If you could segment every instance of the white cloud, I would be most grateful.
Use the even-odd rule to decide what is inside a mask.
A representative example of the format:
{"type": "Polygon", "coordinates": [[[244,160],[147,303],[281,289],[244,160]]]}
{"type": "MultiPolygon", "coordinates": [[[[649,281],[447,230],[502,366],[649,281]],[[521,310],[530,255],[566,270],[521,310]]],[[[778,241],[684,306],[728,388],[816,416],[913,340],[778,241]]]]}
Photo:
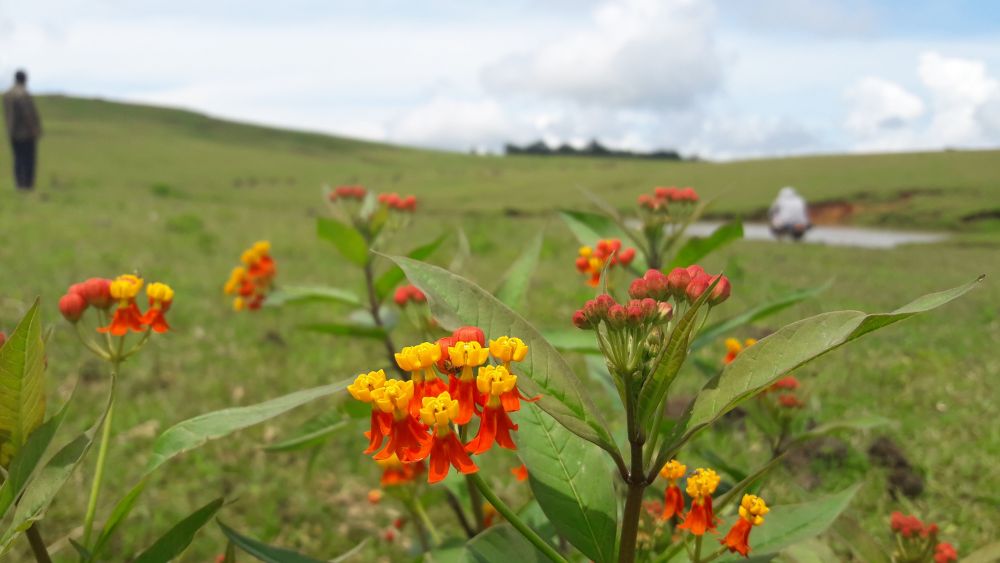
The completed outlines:
{"type": "Polygon", "coordinates": [[[717,91],[722,79],[722,71],[711,34],[714,12],[710,3],[693,0],[618,0],[603,4],[594,11],[591,24],[586,28],[558,37],[537,49],[506,57],[482,70],[483,81],[489,90],[501,94],[525,94],[539,98],[597,106],[656,108],[683,108],[696,105],[701,98],[717,91]]]}
{"type": "Polygon", "coordinates": [[[703,120],[698,130],[692,137],[691,141],[682,147],[684,153],[719,159],[754,157],[768,155],[790,155],[814,152],[826,148],[816,134],[798,121],[788,118],[780,118],[751,115],[712,116],[703,120]]]}
{"type": "Polygon", "coordinates": [[[506,141],[520,138],[528,128],[527,124],[512,118],[500,104],[493,100],[464,100],[443,97],[432,100],[406,113],[389,127],[388,137],[395,141],[441,148],[462,150],[474,147],[490,146],[495,147],[506,141]]]}
{"type": "Polygon", "coordinates": [[[935,114],[930,127],[931,133],[942,145],[979,146],[987,143],[1000,141],[1000,136],[990,134],[991,109],[1000,101],[1000,82],[988,75],[985,63],[981,61],[943,56],[935,52],[921,54],[918,70],[920,78],[929,91],[935,114]]]}
{"type": "Polygon", "coordinates": [[[924,114],[925,106],[921,99],[894,82],[874,77],[866,77],[848,89],[845,94],[850,109],[845,125],[850,131],[863,137],[870,137],[883,133],[896,131],[911,125],[913,121],[924,114]]]}

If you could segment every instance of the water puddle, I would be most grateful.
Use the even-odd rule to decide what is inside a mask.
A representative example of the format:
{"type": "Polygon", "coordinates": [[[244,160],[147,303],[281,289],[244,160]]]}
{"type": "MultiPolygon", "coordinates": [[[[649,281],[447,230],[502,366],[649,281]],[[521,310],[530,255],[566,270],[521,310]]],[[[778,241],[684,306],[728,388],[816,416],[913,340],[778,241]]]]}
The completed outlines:
{"type": "MultiPolygon", "coordinates": [[[[942,233],[914,232],[855,227],[829,226],[814,226],[804,237],[801,242],[805,243],[878,249],[889,249],[908,244],[926,244],[940,242],[947,239],[949,235],[942,233]]],[[[752,240],[776,241],[765,223],[743,223],[744,239],[752,240]]],[[[709,235],[724,223],[704,221],[692,224],[687,231],[688,235],[702,237],[709,235]]]]}

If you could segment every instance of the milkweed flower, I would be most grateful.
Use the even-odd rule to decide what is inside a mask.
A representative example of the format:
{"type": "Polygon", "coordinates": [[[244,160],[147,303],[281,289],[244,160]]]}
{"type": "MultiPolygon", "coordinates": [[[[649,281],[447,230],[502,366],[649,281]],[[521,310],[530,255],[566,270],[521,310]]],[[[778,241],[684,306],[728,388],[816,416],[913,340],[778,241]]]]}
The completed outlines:
{"type": "MultiPolygon", "coordinates": [[[[501,336],[494,340],[490,340],[489,349],[491,354],[508,372],[512,373],[511,362],[521,362],[526,358],[529,348],[520,338],[501,336]]],[[[513,389],[502,394],[500,398],[504,408],[508,413],[520,411],[520,400],[535,402],[537,398],[529,398],[521,394],[519,389],[515,385],[513,389]]]]}
{"type": "Polygon", "coordinates": [[[396,305],[402,308],[411,302],[418,303],[422,303],[426,302],[426,297],[424,293],[416,287],[412,285],[405,285],[398,288],[397,289],[394,294],[394,301],[396,305]]]}
{"type": "Polygon", "coordinates": [[[347,199],[362,200],[366,195],[367,191],[363,186],[357,185],[341,185],[332,190],[329,194],[330,201],[336,201],[339,199],[347,199]]]}
{"type": "Polygon", "coordinates": [[[476,383],[478,390],[486,397],[480,417],[480,425],[477,435],[465,447],[471,453],[480,454],[491,448],[494,443],[504,448],[514,450],[516,447],[509,432],[517,430],[518,426],[512,422],[501,398],[504,394],[509,394],[513,392],[516,400],[516,388],[517,376],[511,374],[504,366],[492,366],[479,367],[476,383]]]}
{"type": "Polygon", "coordinates": [[[763,524],[765,515],[770,511],[763,499],[751,494],[744,494],[738,511],[739,517],[727,534],[720,542],[731,552],[738,553],[746,557],[750,550],[748,542],[749,535],[753,527],[763,524]]]}
{"type": "Polygon", "coordinates": [[[675,460],[671,460],[664,465],[660,472],[660,476],[668,480],[668,485],[666,489],[662,512],[660,516],[660,520],[668,520],[674,516],[681,517],[684,511],[684,501],[682,493],[676,482],[686,473],[687,466],[675,460]]]}
{"type": "Polygon", "coordinates": [[[600,283],[600,276],[606,264],[609,268],[619,266],[628,267],[634,259],[636,254],[635,248],[622,248],[621,239],[603,239],[598,241],[595,247],[585,246],[580,247],[576,261],[576,268],[582,274],[590,276],[587,283],[592,287],[597,287],[600,283]]]}
{"type": "Polygon", "coordinates": [[[372,405],[370,420],[370,430],[366,434],[369,439],[369,447],[363,452],[367,454],[374,453],[382,444],[385,438],[391,431],[393,419],[392,414],[379,409],[374,403],[373,392],[385,385],[386,379],[383,369],[363,374],[359,374],[353,383],[347,386],[348,392],[357,400],[372,405]]]}
{"type": "Polygon", "coordinates": [[[228,295],[234,295],[233,306],[235,311],[259,309],[272,289],[276,271],[276,265],[270,253],[271,246],[268,241],[258,241],[242,253],[241,258],[242,265],[233,269],[228,280],[224,286],[224,293],[228,295]]]}
{"type": "Polygon", "coordinates": [[[409,372],[414,386],[413,399],[410,408],[412,416],[416,417],[422,404],[422,399],[427,396],[434,397],[446,390],[446,385],[438,378],[434,369],[435,364],[440,360],[442,354],[440,346],[427,342],[414,346],[404,347],[401,351],[395,354],[395,359],[401,370],[409,372]]]}
{"type": "Polygon", "coordinates": [[[522,463],[521,465],[515,468],[511,469],[511,472],[515,477],[517,481],[522,482],[528,479],[529,474],[526,465],[522,463]]]}
{"type": "Polygon", "coordinates": [[[105,327],[97,328],[100,333],[110,333],[115,336],[124,336],[131,330],[137,332],[144,331],[141,312],[135,302],[136,297],[145,282],[135,275],[126,274],[117,277],[109,286],[110,294],[118,303],[110,324],[105,327]]]}
{"type": "Polygon", "coordinates": [[[395,486],[407,484],[415,481],[417,477],[427,470],[423,461],[407,463],[403,462],[394,454],[388,458],[383,460],[377,460],[376,462],[383,471],[380,481],[381,487],[395,486]]]}
{"type": "Polygon", "coordinates": [[[712,507],[712,496],[721,480],[717,473],[713,469],[698,468],[687,480],[686,490],[688,495],[692,499],[691,506],[683,522],[677,529],[685,529],[698,536],[703,535],[708,531],[713,531],[716,526],[714,513],[712,507]]]}
{"type": "Polygon", "coordinates": [[[949,543],[944,542],[937,544],[934,550],[934,559],[935,563],[948,563],[958,561],[958,554],[954,547],[949,543]]]}
{"type": "Polygon", "coordinates": [[[86,310],[88,305],[84,297],[77,293],[71,292],[61,297],[58,303],[58,307],[63,317],[68,321],[75,324],[82,316],[86,310]]]}
{"type": "Polygon", "coordinates": [[[752,338],[748,338],[742,344],[738,339],[730,337],[725,340],[725,346],[727,350],[727,353],[723,361],[727,365],[736,359],[736,358],[743,350],[756,344],[757,340],[752,338]]]}
{"type": "Polygon", "coordinates": [[[170,328],[166,320],[164,315],[169,309],[173,301],[174,295],[174,291],[170,286],[157,282],[147,285],[147,295],[150,307],[141,319],[142,324],[149,326],[154,332],[161,333],[166,332],[170,328]]]}
{"type": "Polygon", "coordinates": [[[475,406],[478,401],[476,377],[474,368],[481,366],[488,360],[490,349],[483,348],[478,341],[464,342],[460,341],[448,348],[449,360],[452,369],[460,369],[458,377],[453,379],[450,391],[454,393],[459,405],[458,413],[453,421],[457,424],[462,425],[470,421],[475,411],[475,406]]]}
{"type": "Polygon", "coordinates": [[[424,397],[420,411],[420,420],[431,429],[431,438],[429,460],[428,483],[435,483],[445,478],[452,467],[464,474],[469,474],[477,472],[478,468],[469,456],[461,442],[452,430],[451,424],[458,414],[458,401],[453,399],[449,393],[446,391],[435,397],[424,397]]]}
{"type": "Polygon", "coordinates": [[[385,447],[374,456],[375,461],[387,459],[395,453],[402,462],[414,462],[426,457],[430,442],[425,428],[416,418],[410,415],[410,404],[414,395],[414,382],[389,379],[380,387],[371,390],[372,403],[382,412],[391,414],[392,418],[390,425],[389,440],[385,447]]]}

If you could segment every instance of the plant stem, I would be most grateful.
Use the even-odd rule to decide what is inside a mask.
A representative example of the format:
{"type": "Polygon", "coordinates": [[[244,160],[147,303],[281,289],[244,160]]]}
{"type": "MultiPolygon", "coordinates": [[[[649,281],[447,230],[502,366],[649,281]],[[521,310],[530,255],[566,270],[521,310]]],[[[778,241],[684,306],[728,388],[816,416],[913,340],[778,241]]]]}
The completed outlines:
{"type": "Polygon", "coordinates": [[[408,374],[403,371],[397,364],[395,360],[395,354],[397,350],[385,326],[380,314],[380,303],[375,288],[373,264],[370,258],[365,264],[364,269],[366,290],[369,302],[369,311],[376,326],[382,329],[384,334],[383,341],[386,351],[389,365],[393,367],[399,375],[408,378],[408,374]]]}
{"type": "Polygon", "coordinates": [[[460,503],[458,497],[449,489],[445,489],[447,502],[454,512],[459,523],[469,538],[475,537],[476,531],[470,524],[466,514],[460,503]]]}
{"type": "Polygon", "coordinates": [[[695,544],[694,555],[693,559],[694,563],[701,563],[701,554],[703,539],[703,535],[698,535],[695,540],[695,544]]]}
{"type": "Polygon", "coordinates": [[[418,496],[414,495],[412,501],[413,510],[422,523],[424,527],[430,534],[432,542],[436,545],[440,545],[441,541],[441,537],[433,523],[430,519],[425,510],[418,496]]]}
{"type": "Polygon", "coordinates": [[[471,509],[475,520],[474,529],[478,532],[484,530],[484,517],[482,503],[482,495],[470,475],[466,475],[466,482],[468,490],[471,509]]]}
{"type": "Polygon", "coordinates": [[[624,519],[622,525],[621,540],[618,563],[630,563],[635,561],[638,526],[645,487],[644,482],[629,483],[624,512],[624,519]]]}
{"type": "Polygon", "coordinates": [[[411,499],[407,499],[403,501],[414,523],[414,525],[417,530],[418,541],[420,542],[423,552],[429,552],[431,548],[428,538],[428,531],[423,521],[417,512],[411,499]]]}
{"type": "Polygon", "coordinates": [[[529,541],[552,561],[556,563],[568,563],[568,561],[517,516],[491,489],[478,473],[472,473],[467,476],[483,495],[512,526],[516,529],[529,541]]]}
{"type": "Polygon", "coordinates": [[[27,529],[26,535],[37,563],[51,563],[51,559],[40,533],[39,527],[36,521],[32,526],[27,529]]]}
{"type": "MultiPolygon", "coordinates": [[[[90,541],[104,470],[110,438],[111,427],[115,402],[115,393],[116,383],[120,367],[120,361],[116,358],[112,363],[112,392],[109,402],[107,413],[103,421],[102,435],[99,448],[96,468],[85,515],[83,543],[84,547],[90,548],[90,541]]],[[[119,358],[121,346],[119,346],[119,358]]]]}

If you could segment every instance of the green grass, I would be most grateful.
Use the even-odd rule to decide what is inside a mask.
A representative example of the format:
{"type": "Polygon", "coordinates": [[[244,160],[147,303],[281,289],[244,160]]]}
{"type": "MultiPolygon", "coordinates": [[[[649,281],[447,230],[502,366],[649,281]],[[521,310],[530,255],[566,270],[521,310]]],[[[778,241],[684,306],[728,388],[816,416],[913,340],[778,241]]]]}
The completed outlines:
{"type": "MultiPolygon", "coordinates": [[[[155,433],[186,417],[229,406],[250,404],[308,386],[339,380],[384,363],[379,345],[298,332],[296,324],[343,315],[337,308],[318,304],[235,316],[219,289],[242,248],[260,237],[272,240],[282,283],[359,287],[362,278],[315,235],[314,218],[324,212],[320,183],[360,182],[379,190],[418,194],[423,204],[413,224],[388,250],[399,251],[461,226],[474,252],[464,273],[491,287],[535,231],[547,229],[543,258],[525,309],[526,317],[544,327],[563,326],[588,293],[571,268],[576,246],[551,211],[559,207],[587,208],[576,187],[586,187],[624,207],[653,185],[690,183],[706,196],[716,196],[715,213],[750,213],[766,207],[779,186],[792,183],[815,200],[881,201],[856,217],[857,222],[964,231],[949,243],[884,251],[742,242],[712,257],[708,266],[725,269],[734,279],[734,296],[720,316],[791,289],[835,281],[830,290],[757,329],[772,328],[804,316],[835,309],[889,310],[923,293],[957,285],[985,272],[992,277],[978,290],[946,308],[889,329],[824,358],[799,372],[813,403],[810,414],[820,421],[877,413],[898,421],[892,428],[848,436],[848,442],[861,452],[874,436],[885,433],[897,440],[927,481],[927,492],[911,505],[895,503],[885,491],[885,473],[850,462],[847,472],[822,469],[820,490],[835,489],[856,478],[867,483],[851,510],[873,532],[883,533],[889,511],[903,506],[939,523],[964,554],[995,534],[1000,444],[996,406],[1000,320],[998,316],[1000,251],[996,222],[963,223],[962,216],[1000,206],[999,151],[796,158],[713,164],[546,158],[482,158],[417,150],[227,123],[184,112],[66,98],[42,98],[39,103],[45,124],[38,194],[14,194],[9,179],[0,176],[0,326],[10,329],[28,302],[41,294],[46,318],[56,329],[49,351],[50,396],[54,406],[64,400],[77,379],[79,386],[67,426],[78,430],[91,423],[108,385],[100,365],[90,360],[58,314],[55,303],[68,285],[87,277],[139,270],[148,279],[169,282],[179,295],[169,317],[176,328],[125,367],[107,482],[98,521],[139,477],[155,433]],[[900,201],[900,191],[924,190],[900,201]]],[[[362,438],[352,432],[319,454],[311,480],[305,480],[306,456],[264,453],[259,446],[289,433],[299,421],[337,405],[329,400],[170,462],[143,496],[126,533],[113,547],[120,559],[148,545],[179,518],[222,493],[236,501],[222,512],[223,520],[246,533],[327,558],[392,522],[392,502],[372,508],[364,497],[377,482],[375,467],[361,456],[362,438]]],[[[51,542],[80,525],[93,457],[72,479],[42,526],[51,542]]],[[[707,441],[751,465],[765,453],[736,433],[707,441]]],[[[204,561],[225,548],[221,534],[213,527],[199,536],[184,560],[204,561]]],[[[790,502],[809,495],[792,476],[773,488],[774,503],[790,502]]],[[[503,479],[513,458],[498,455],[489,462],[503,479]]],[[[371,552],[399,556],[399,546],[380,545],[371,552]]],[[[455,247],[454,236],[436,259],[446,263],[455,247]]],[[[502,492],[523,499],[523,486],[510,483],[502,492]]],[[[10,170],[9,153],[1,152],[0,170],[10,170]]],[[[699,377],[692,369],[685,386],[693,387],[699,377]]],[[[721,345],[705,357],[722,356],[721,345]]]]}

